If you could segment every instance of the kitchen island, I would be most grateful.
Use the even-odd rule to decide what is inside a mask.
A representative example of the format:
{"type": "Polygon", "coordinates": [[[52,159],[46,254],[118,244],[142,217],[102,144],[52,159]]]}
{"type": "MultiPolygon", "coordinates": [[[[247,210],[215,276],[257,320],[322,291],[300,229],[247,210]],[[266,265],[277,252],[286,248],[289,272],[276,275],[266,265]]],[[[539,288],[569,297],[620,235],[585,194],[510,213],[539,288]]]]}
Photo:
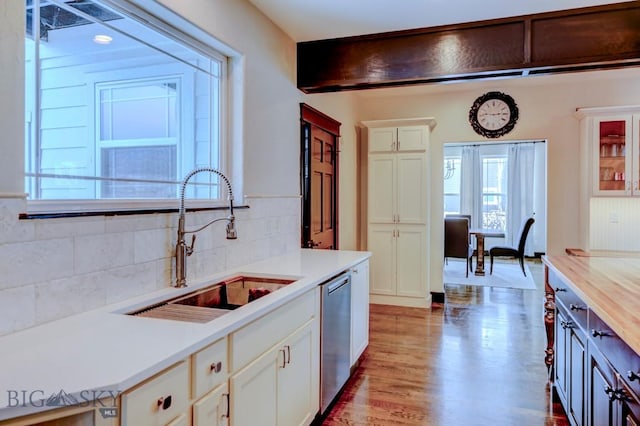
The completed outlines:
{"type": "MultiPolygon", "coordinates": [[[[198,420],[199,405],[205,407],[212,385],[224,384],[226,406],[234,406],[226,386],[233,388],[234,372],[242,373],[273,352],[275,363],[283,363],[295,380],[300,379],[295,368],[302,368],[312,381],[317,379],[317,362],[319,346],[319,285],[344,271],[357,271],[362,264],[368,266],[369,252],[308,250],[303,249],[293,253],[229,270],[183,288],[168,287],[160,291],[5,336],[0,338],[0,421],[66,409],[75,401],[81,406],[100,409],[101,416],[96,416],[90,425],[141,424],[126,421],[125,413],[146,390],[144,384],[151,383],[158,392],[151,395],[154,405],[151,410],[160,414],[179,411],[175,418],[170,416],[161,424],[184,425],[205,423],[198,420]],[[295,280],[291,284],[206,323],[135,317],[126,313],[190,292],[235,275],[256,275],[295,280]],[[307,356],[307,366],[297,367],[296,344],[307,356]],[[175,393],[163,390],[163,386],[170,389],[186,387],[184,399],[175,393]],[[199,379],[198,365],[205,361],[207,378],[199,379]],[[202,385],[203,381],[211,381],[211,386],[202,385]],[[119,423],[112,416],[122,417],[119,423]]],[[[311,411],[317,404],[316,389],[311,391],[311,411]]],[[[363,282],[368,288],[368,274],[352,274],[367,277],[363,282]]],[[[229,417],[229,410],[224,408],[223,416],[229,417]]],[[[358,311],[368,313],[368,301],[366,307],[358,311]]]]}
{"type": "Polygon", "coordinates": [[[544,256],[545,274],[545,323],[548,340],[545,361],[548,366],[555,396],[560,399],[571,422],[575,425],[589,424],[637,424],[640,416],[640,259],[636,256],[628,256],[612,253],[594,253],[578,252],[578,255],[556,256],[544,256]]]}

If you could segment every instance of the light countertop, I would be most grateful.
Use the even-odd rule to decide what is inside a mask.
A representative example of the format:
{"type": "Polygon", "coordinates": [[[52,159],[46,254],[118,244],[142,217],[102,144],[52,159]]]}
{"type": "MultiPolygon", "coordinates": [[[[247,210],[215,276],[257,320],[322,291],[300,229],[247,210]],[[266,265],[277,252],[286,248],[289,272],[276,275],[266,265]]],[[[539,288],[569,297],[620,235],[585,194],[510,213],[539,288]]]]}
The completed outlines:
{"type": "Polygon", "coordinates": [[[141,382],[204,347],[304,293],[338,273],[355,265],[370,257],[370,252],[314,250],[302,249],[293,253],[242,266],[211,277],[205,281],[194,283],[183,289],[169,287],[160,291],[0,337],[0,420],[46,410],[52,407],[38,407],[38,401],[62,390],[80,400],[88,395],[87,390],[123,391],[141,382]],[[168,320],[136,317],[122,314],[202,287],[239,273],[264,275],[276,277],[294,277],[298,281],[205,324],[168,320]],[[33,394],[34,403],[21,405],[24,390],[28,399],[33,394]]]}
{"type": "Polygon", "coordinates": [[[543,256],[543,262],[555,272],[562,281],[566,284],[615,332],[640,356],[640,259],[636,257],[565,256],[543,256]]]}

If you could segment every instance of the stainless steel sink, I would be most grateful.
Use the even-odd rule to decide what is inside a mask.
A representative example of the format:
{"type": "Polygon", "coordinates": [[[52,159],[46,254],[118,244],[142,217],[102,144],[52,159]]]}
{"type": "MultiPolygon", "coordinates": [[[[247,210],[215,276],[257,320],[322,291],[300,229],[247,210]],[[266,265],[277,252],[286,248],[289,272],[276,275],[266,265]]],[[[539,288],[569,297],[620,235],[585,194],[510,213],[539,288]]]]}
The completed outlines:
{"type": "Polygon", "coordinates": [[[180,297],[162,302],[128,313],[129,315],[204,323],[212,320],[230,311],[238,308],[254,300],[278,290],[295,281],[295,279],[273,278],[241,275],[214,284],[180,297]]]}

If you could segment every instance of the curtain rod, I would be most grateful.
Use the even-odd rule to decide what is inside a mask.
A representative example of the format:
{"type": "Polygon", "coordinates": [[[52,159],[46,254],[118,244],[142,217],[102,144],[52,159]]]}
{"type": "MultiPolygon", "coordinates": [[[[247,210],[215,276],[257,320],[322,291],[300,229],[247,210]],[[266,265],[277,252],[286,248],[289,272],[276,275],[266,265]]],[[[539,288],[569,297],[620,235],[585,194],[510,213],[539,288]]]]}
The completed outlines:
{"type": "Polygon", "coordinates": [[[485,146],[504,145],[527,144],[546,143],[546,140],[534,140],[530,141],[526,141],[492,142],[483,143],[479,142],[471,142],[463,143],[465,142],[455,143],[443,143],[443,147],[454,147],[477,146],[485,146]]]}

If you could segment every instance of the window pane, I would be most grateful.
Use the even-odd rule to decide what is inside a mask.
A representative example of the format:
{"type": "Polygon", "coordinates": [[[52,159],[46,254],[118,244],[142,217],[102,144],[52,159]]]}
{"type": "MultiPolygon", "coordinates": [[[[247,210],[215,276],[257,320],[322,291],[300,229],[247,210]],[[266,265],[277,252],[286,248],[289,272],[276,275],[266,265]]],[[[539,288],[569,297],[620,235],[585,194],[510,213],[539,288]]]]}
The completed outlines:
{"type": "Polygon", "coordinates": [[[173,182],[176,178],[176,151],[174,146],[154,146],[156,147],[110,148],[102,150],[102,164],[103,176],[120,179],[116,181],[101,181],[101,198],[171,198],[176,196],[176,185],[168,183],[153,183],[137,181],[135,180],[152,180],[173,182]],[[128,182],[124,180],[132,180],[128,182]]]}
{"type": "Polygon", "coordinates": [[[482,228],[504,231],[506,224],[506,186],[507,158],[504,155],[495,157],[482,157],[483,177],[482,212],[482,228]]]}
{"type": "Polygon", "coordinates": [[[447,214],[460,213],[461,205],[460,193],[461,187],[460,175],[461,158],[447,156],[444,160],[443,168],[444,172],[444,213],[447,214]]]}
{"type": "Polygon", "coordinates": [[[101,129],[100,134],[102,140],[145,139],[175,137],[178,128],[177,124],[178,118],[176,114],[177,83],[159,83],[152,82],[120,88],[102,89],[100,95],[100,105],[101,129]]]}
{"type": "MultiPolygon", "coordinates": [[[[220,73],[224,68],[224,58],[200,42],[181,33],[179,41],[168,36],[178,31],[157,22],[151,25],[112,8],[96,0],[73,1],[65,0],[25,0],[27,10],[25,88],[26,99],[25,186],[30,199],[75,199],[175,197],[178,180],[195,167],[205,166],[220,168],[220,116],[224,113],[220,73]],[[163,183],[139,185],[120,181],[132,177],[148,180],[161,179],[163,183]],[[115,178],[112,183],[104,183],[103,177],[115,178]],[[32,25],[38,21],[40,25],[36,31],[32,25]]],[[[219,198],[216,184],[215,190],[188,191],[188,197],[219,198]]]]}

